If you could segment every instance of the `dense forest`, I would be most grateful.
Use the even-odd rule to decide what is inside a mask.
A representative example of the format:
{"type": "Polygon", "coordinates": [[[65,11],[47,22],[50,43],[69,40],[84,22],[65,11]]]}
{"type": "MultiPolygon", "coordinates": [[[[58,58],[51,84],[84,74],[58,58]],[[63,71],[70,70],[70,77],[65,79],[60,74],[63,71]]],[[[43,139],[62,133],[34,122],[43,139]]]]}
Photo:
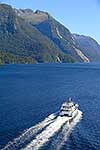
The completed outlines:
{"type": "Polygon", "coordinates": [[[20,63],[24,64],[31,63],[36,63],[36,61],[31,57],[26,56],[28,57],[25,56],[17,56],[13,54],[8,52],[4,52],[0,51],[0,64],[13,64],[18,63],[16,64],[20,63]]]}

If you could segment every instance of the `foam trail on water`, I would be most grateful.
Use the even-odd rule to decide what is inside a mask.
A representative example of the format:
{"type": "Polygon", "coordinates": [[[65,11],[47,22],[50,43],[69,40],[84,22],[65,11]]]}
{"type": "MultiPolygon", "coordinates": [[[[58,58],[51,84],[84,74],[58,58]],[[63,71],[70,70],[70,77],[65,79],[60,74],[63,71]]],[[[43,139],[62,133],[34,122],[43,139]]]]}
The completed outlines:
{"type": "Polygon", "coordinates": [[[10,142],[1,150],[16,150],[17,149],[26,142],[28,141],[33,137],[40,131],[54,121],[57,115],[57,113],[54,113],[50,115],[45,119],[41,122],[34,126],[28,129],[22,134],[17,138],[16,138],[11,142],[10,142]]]}
{"type": "Polygon", "coordinates": [[[47,129],[43,130],[40,134],[38,134],[34,140],[26,146],[27,147],[21,150],[36,150],[41,149],[39,148],[45,144],[45,143],[49,141],[49,140],[54,134],[60,130],[60,129],[64,124],[65,123],[67,122],[68,118],[66,117],[62,117],[58,116],[53,123],[52,123],[47,127],[45,128],[47,129]]]}
{"type": "Polygon", "coordinates": [[[76,116],[69,126],[65,124],[60,134],[58,134],[57,138],[53,140],[53,142],[51,144],[51,149],[58,150],[60,150],[64,144],[67,140],[71,132],[76,125],[82,118],[82,113],[80,110],[77,116],[76,116]]]}

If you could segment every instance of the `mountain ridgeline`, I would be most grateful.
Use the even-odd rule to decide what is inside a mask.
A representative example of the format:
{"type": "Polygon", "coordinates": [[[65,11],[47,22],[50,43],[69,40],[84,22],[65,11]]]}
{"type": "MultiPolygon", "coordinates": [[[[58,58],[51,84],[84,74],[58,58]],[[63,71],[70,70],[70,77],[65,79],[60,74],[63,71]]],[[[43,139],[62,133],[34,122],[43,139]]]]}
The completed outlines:
{"type": "Polygon", "coordinates": [[[5,4],[0,4],[0,64],[5,63],[9,64],[10,63],[52,63],[56,62],[60,63],[73,62],[87,62],[100,61],[100,46],[95,40],[90,37],[85,36],[81,35],[73,34],[63,25],[54,19],[49,13],[38,10],[34,12],[30,9],[17,9],[13,8],[9,5],[5,4]]]}

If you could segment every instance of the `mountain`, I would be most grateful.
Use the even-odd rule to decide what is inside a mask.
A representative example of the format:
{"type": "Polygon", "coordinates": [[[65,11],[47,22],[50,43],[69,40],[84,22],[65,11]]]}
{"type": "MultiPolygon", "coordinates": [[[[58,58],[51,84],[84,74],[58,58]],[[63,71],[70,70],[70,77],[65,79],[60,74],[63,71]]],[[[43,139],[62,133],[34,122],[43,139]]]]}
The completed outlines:
{"type": "Polygon", "coordinates": [[[20,63],[24,62],[28,63],[44,62],[63,62],[61,61],[68,62],[72,62],[75,60],[70,56],[65,55],[55,43],[46,36],[41,33],[38,29],[34,27],[27,21],[18,15],[15,9],[14,10],[11,6],[4,4],[0,4],[0,49],[2,53],[3,51],[3,56],[1,57],[0,58],[0,62],[11,63],[20,63]],[[9,52],[9,56],[13,55],[14,59],[14,62],[13,59],[10,61],[8,60],[10,59],[4,60],[4,55],[8,54],[9,52]],[[30,61],[26,61],[26,57],[28,60],[30,56],[30,61]],[[19,61],[16,61],[16,57],[17,59],[19,61]],[[19,60],[23,60],[24,61],[21,61],[19,60]],[[25,62],[24,59],[25,57],[25,62]]]}
{"type": "Polygon", "coordinates": [[[79,46],[82,52],[88,57],[90,61],[94,61],[97,62],[98,61],[99,63],[100,59],[100,46],[97,42],[97,41],[92,38],[88,36],[81,35],[75,34],[73,34],[73,35],[76,40],[76,42],[79,46]]]}
{"type": "Polygon", "coordinates": [[[95,61],[99,61],[100,55],[98,55],[100,47],[98,43],[94,40],[92,38],[88,39],[88,37],[81,38],[81,36],[79,35],[72,34],[67,28],[56,20],[48,13],[43,11],[37,10],[34,12],[30,9],[19,9],[13,8],[9,5],[5,4],[0,4],[0,63],[32,63],[45,62],[43,63],[52,62],[84,62],[95,61]]]}
{"type": "Polygon", "coordinates": [[[64,54],[68,55],[74,58],[75,61],[86,62],[90,61],[89,60],[80,50],[77,44],[76,44],[74,39],[73,36],[69,30],[53,18],[49,13],[42,11],[38,10],[34,12],[30,11],[26,9],[27,10],[20,10],[18,11],[17,9],[17,14],[21,17],[27,21],[33,26],[37,28],[42,34],[46,36],[56,44],[64,54]]]}

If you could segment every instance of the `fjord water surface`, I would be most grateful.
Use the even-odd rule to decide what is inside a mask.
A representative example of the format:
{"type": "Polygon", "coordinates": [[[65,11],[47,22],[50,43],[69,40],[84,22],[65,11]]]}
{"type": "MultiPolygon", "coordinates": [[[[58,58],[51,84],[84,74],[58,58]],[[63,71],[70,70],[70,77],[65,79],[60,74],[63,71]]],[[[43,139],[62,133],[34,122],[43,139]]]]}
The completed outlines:
{"type": "Polygon", "coordinates": [[[0,149],[2,149],[10,141],[11,141],[23,133],[23,131],[32,127],[37,124],[51,114],[58,111],[61,105],[68,97],[72,97],[74,101],[80,105],[80,109],[83,113],[83,117],[81,121],[76,125],[74,129],[71,133],[67,139],[66,137],[67,131],[65,126],[49,140],[42,148],[43,150],[48,149],[52,150],[52,146],[53,147],[57,148],[58,142],[63,142],[63,145],[59,148],[62,150],[100,150],[100,64],[93,63],[89,64],[48,64],[26,65],[4,65],[0,66],[0,149]],[[61,138],[65,136],[65,139],[61,138]]]}

